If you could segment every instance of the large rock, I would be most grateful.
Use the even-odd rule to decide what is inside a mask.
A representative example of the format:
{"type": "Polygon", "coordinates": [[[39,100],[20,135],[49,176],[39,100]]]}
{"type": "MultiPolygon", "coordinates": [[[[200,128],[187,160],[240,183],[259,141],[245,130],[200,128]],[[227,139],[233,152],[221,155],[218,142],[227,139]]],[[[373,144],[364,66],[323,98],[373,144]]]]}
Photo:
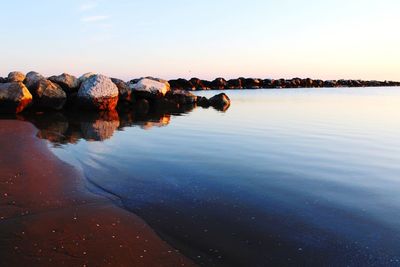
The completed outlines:
{"type": "Polygon", "coordinates": [[[111,79],[103,75],[94,75],[82,83],[82,84],[78,92],[78,101],[79,105],[83,108],[99,110],[113,110],[117,107],[118,99],[119,95],[118,88],[111,80],[111,79]]]}
{"type": "Polygon", "coordinates": [[[0,84],[0,113],[18,113],[23,111],[27,107],[31,104],[32,100],[32,95],[23,83],[19,82],[13,83],[6,83],[0,84]]]}
{"type": "Polygon", "coordinates": [[[0,78],[0,83],[7,83],[7,80],[9,79],[1,77],[0,78]]]}
{"type": "Polygon", "coordinates": [[[195,104],[197,101],[197,96],[185,90],[171,90],[166,94],[166,98],[170,100],[174,103],[182,105],[195,104]]]}
{"type": "Polygon", "coordinates": [[[52,76],[48,78],[51,82],[58,84],[67,94],[70,93],[78,91],[80,84],[78,79],[74,76],[65,73],[62,74],[57,76],[52,76]]]}
{"type": "Polygon", "coordinates": [[[132,101],[131,89],[130,88],[127,83],[122,80],[114,78],[111,78],[112,82],[117,86],[119,93],[119,99],[120,103],[124,102],[127,103],[131,103],[132,101]]]}
{"type": "Polygon", "coordinates": [[[237,79],[232,79],[227,81],[227,88],[230,89],[242,89],[243,87],[243,82],[241,78],[237,79]]]}
{"type": "Polygon", "coordinates": [[[31,86],[31,91],[34,97],[34,106],[38,108],[61,110],[64,106],[67,100],[67,95],[59,85],[48,80],[39,80],[35,85],[31,86]]]}
{"type": "Polygon", "coordinates": [[[91,72],[87,72],[89,73],[86,73],[79,77],[78,81],[79,85],[80,85],[88,79],[96,75],[98,74],[96,74],[91,72]]]}
{"type": "Polygon", "coordinates": [[[231,102],[229,98],[226,94],[222,93],[221,93],[209,99],[209,101],[210,105],[219,110],[225,111],[230,106],[231,102]]]}
{"type": "Polygon", "coordinates": [[[147,78],[143,78],[138,81],[139,82],[132,84],[132,83],[128,86],[131,88],[132,92],[133,95],[138,98],[151,99],[158,99],[163,97],[167,94],[166,93],[170,91],[170,87],[168,83],[166,82],[162,82],[155,80],[147,78]]]}
{"type": "Polygon", "coordinates": [[[10,72],[8,76],[8,82],[22,82],[24,81],[26,76],[22,72],[14,71],[15,72],[10,72]]]}
{"type": "Polygon", "coordinates": [[[30,91],[31,89],[35,84],[41,80],[45,80],[46,78],[40,74],[36,72],[32,71],[28,73],[27,74],[24,82],[26,86],[30,91]]]}

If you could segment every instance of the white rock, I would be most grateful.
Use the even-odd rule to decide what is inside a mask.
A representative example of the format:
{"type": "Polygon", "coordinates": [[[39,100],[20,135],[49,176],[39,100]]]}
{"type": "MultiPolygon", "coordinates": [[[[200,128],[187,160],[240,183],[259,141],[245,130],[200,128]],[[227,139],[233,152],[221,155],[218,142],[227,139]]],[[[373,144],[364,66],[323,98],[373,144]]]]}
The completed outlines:
{"type": "Polygon", "coordinates": [[[133,91],[137,91],[144,92],[157,95],[158,94],[165,96],[165,95],[169,90],[170,92],[170,88],[167,83],[160,82],[152,79],[144,78],[135,83],[136,84],[130,84],[129,86],[133,91]]]}
{"type": "Polygon", "coordinates": [[[83,74],[78,80],[79,84],[81,84],[93,76],[97,75],[97,74],[90,72],[83,74]]]}
{"type": "Polygon", "coordinates": [[[108,97],[106,98],[118,97],[118,93],[119,93],[117,86],[111,81],[111,79],[103,75],[95,75],[83,82],[78,93],[78,97],[79,97],[90,99],[97,98],[101,98],[108,97]]]}

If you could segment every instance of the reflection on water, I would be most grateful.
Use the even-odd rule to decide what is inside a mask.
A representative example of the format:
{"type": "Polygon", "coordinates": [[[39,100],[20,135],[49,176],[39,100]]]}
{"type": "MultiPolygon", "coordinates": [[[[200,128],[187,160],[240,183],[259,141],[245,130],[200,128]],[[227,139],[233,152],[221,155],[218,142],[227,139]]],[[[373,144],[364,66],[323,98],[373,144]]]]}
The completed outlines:
{"type": "Polygon", "coordinates": [[[53,112],[30,112],[16,115],[15,117],[8,115],[2,118],[10,119],[15,118],[19,120],[28,121],[35,125],[39,130],[37,136],[42,139],[46,139],[56,146],[64,144],[75,144],[82,139],[88,141],[103,141],[112,138],[115,131],[120,131],[127,127],[131,127],[138,126],[145,130],[149,130],[154,127],[163,127],[169,125],[171,118],[171,114],[178,116],[191,112],[197,107],[193,105],[163,107],[153,106],[149,109],[125,110],[119,112],[115,111],[93,112],[88,111],[80,112],[75,111],[53,112]]]}
{"type": "Polygon", "coordinates": [[[79,166],[85,173],[88,190],[119,198],[118,204],[142,217],[166,240],[204,266],[224,265],[229,266],[400,266],[400,128],[400,92],[398,88],[348,89],[333,89],[229,91],[233,106],[224,114],[211,109],[199,109],[181,116],[179,112],[164,112],[154,111],[145,115],[139,112],[112,114],[98,116],[54,114],[52,119],[29,118],[40,130],[40,136],[63,146],[52,149],[59,157],[79,166]],[[89,142],[95,139],[103,142],[89,142]]]}

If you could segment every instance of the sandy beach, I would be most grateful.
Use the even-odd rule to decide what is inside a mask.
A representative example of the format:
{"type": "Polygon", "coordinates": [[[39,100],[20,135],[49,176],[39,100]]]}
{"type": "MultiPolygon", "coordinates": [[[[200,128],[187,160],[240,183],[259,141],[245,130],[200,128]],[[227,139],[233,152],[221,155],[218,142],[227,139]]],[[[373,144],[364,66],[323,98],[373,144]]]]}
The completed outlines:
{"type": "Polygon", "coordinates": [[[141,219],[113,204],[109,199],[92,194],[84,189],[82,173],[61,161],[48,150],[46,142],[35,137],[37,131],[30,123],[1,120],[0,126],[0,266],[7,266],[194,266],[192,262],[159,238],[155,232],[141,219]]]}

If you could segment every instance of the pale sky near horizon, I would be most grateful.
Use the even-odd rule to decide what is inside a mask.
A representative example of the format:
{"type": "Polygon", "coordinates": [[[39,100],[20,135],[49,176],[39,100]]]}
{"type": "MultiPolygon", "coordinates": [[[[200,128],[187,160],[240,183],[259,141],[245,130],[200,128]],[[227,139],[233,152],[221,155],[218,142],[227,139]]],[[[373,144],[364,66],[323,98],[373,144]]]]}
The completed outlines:
{"type": "Polygon", "coordinates": [[[28,71],[34,70],[47,75],[59,74],[63,72],[79,75],[89,71],[126,79],[152,75],[168,79],[182,77],[186,78],[195,77],[210,79],[221,76],[227,78],[247,77],[278,78],[306,77],[328,79],[350,78],[359,79],[400,80],[400,0],[337,0],[333,1],[311,0],[241,0],[204,0],[200,1],[168,0],[131,1],[127,0],[12,0],[0,0],[1,11],[0,20],[0,76],[5,76],[12,70],[28,71]]]}

